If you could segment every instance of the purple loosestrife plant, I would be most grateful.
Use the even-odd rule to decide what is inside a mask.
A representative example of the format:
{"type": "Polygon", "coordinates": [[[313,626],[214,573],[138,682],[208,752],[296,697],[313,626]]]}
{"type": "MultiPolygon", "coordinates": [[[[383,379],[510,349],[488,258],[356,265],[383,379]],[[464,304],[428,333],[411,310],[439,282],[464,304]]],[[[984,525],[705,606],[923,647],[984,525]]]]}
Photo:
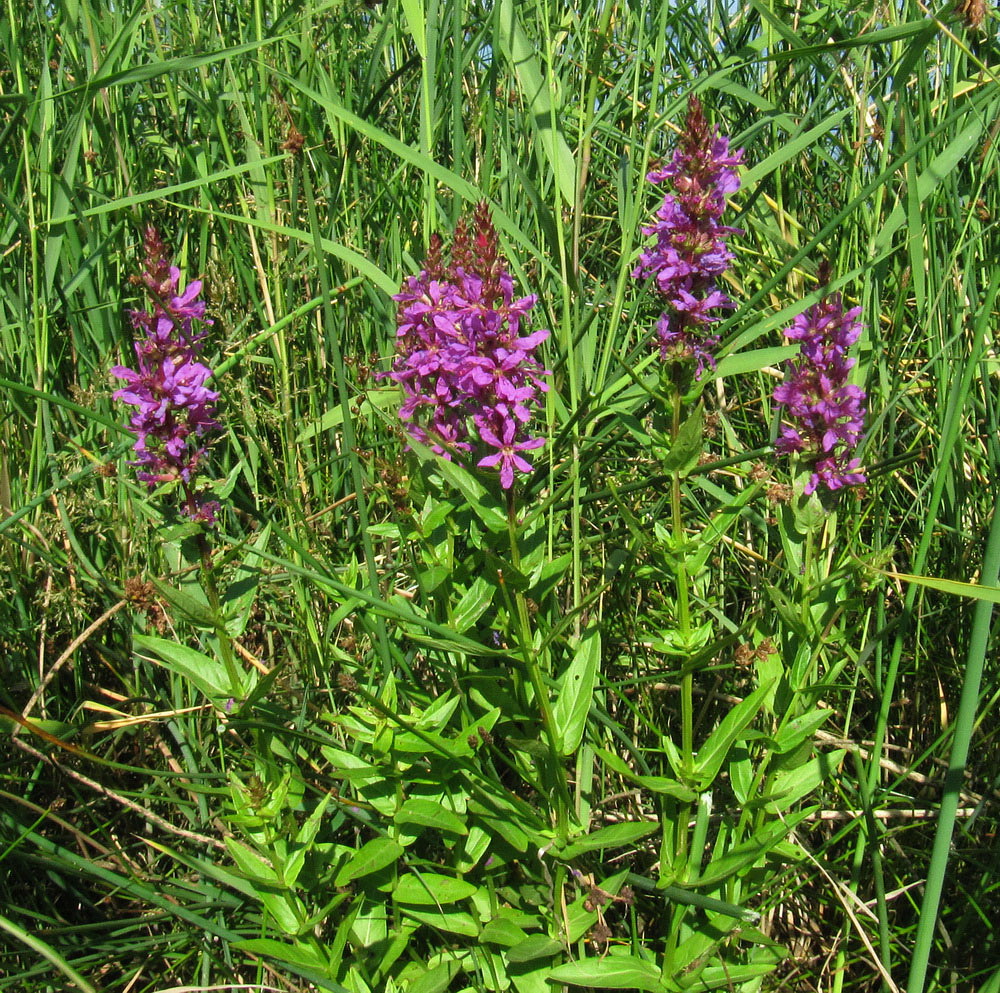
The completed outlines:
{"type": "Polygon", "coordinates": [[[421,274],[408,277],[398,295],[396,355],[389,377],[402,387],[405,397],[398,413],[411,437],[449,459],[453,452],[479,452],[484,446],[497,450],[478,459],[478,467],[498,467],[503,489],[512,488],[515,471],[528,474],[533,468],[521,453],[542,447],[543,437],[529,437],[528,424],[542,394],[549,388],[543,377],[549,375],[534,356],[535,349],[549,336],[546,329],[524,335],[522,327],[537,299],[534,295],[514,299],[514,284],[502,256],[487,203],[478,204],[470,221],[463,219],[458,222],[448,261],[443,256],[443,243],[434,235],[421,274]]]}
{"type": "Polygon", "coordinates": [[[728,296],[716,287],[717,280],[728,268],[733,257],[724,240],[741,230],[719,224],[729,196],[741,185],[735,169],[742,160],[742,149],[730,153],[729,139],[707,124],[698,98],[691,97],[683,132],[669,164],[648,173],[647,178],[653,184],[669,181],[673,191],[666,194],[656,214],[656,223],[643,229],[644,235],[655,237],[655,242],[643,251],[632,275],[638,279],[654,277],[657,290],[665,299],[665,308],[656,327],[661,357],[666,361],[694,360],[698,378],[706,365],[714,367],[713,351],[719,339],[710,333],[711,325],[721,318],[709,312],[735,306],[728,296]]]}
{"type": "Polygon", "coordinates": [[[776,406],[783,409],[787,423],[782,425],[776,444],[777,452],[784,454],[797,453],[807,460],[811,474],[803,492],[808,496],[821,485],[831,491],[865,482],[859,459],[852,457],[863,427],[865,391],[846,381],[855,360],[847,356],[848,349],[858,340],[862,330],[858,317],[860,308],[844,311],[839,293],[833,293],[795,318],[793,325],[784,332],[785,337],[800,343],[800,358],[788,364],[786,380],[773,391],[776,406]]]}
{"type": "Polygon", "coordinates": [[[134,310],[129,315],[134,329],[140,336],[135,343],[137,369],[116,365],[111,372],[128,384],[112,395],[137,409],[129,423],[137,438],[135,445],[137,478],[153,489],[162,484],[179,483],[184,493],[182,511],[191,520],[213,525],[220,506],[217,501],[206,499],[206,491],[197,489],[196,478],[208,446],[209,435],[221,428],[215,417],[215,404],[219,394],[205,386],[213,371],[199,359],[206,331],[205,303],[198,299],[203,283],[195,279],[180,293],[180,270],[171,264],[167,250],[156,229],[148,226],[144,240],[145,262],[143,273],[132,280],[145,287],[151,299],[150,311],[134,310]]]}

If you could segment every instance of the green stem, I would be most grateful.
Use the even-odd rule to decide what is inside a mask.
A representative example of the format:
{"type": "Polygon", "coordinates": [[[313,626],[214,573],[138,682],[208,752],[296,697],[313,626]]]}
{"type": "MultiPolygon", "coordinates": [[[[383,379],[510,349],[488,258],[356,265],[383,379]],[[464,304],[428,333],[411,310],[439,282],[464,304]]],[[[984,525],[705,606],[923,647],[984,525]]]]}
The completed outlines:
{"type": "MultiPolygon", "coordinates": [[[[818,666],[821,649],[826,637],[826,632],[817,636],[815,644],[800,643],[789,671],[789,700],[775,729],[775,735],[809,707],[803,705],[803,700],[809,700],[807,693],[813,682],[813,676],[818,666]],[[803,651],[808,652],[808,661],[800,666],[799,662],[803,651]]],[[[823,561],[825,542],[817,548],[814,527],[808,525],[806,529],[802,571],[798,578],[800,593],[800,621],[803,631],[812,633],[814,599],[821,583],[817,564],[823,561]]],[[[752,823],[751,837],[763,831],[771,815],[765,806],[746,804],[742,810],[735,834],[736,842],[747,836],[747,827],[752,823]]],[[[762,761],[755,774],[748,796],[771,796],[778,771],[767,756],[762,761]]]]}
{"type": "MultiPolygon", "coordinates": [[[[681,476],[679,470],[674,470],[671,477],[671,503],[673,536],[676,553],[676,618],[682,645],[689,642],[691,630],[689,579],[685,555],[682,551],[685,539],[681,499],[681,476]]],[[[681,679],[682,754],[685,771],[693,771],[693,672],[686,666],[681,679]]],[[[671,442],[675,443],[679,433],[682,407],[682,398],[679,390],[675,389],[673,396],[673,404],[671,430],[671,442]]]]}
{"type": "Polygon", "coordinates": [[[815,566],[815,535],[811,526],[806,533],[806,540],[802,574],[800,578],[801,595],[800,600],[800,618],[805,631],[811,630],[812,600],[811,594],[817,587],[816,578],[813,574],[815,566]]]}
{"type": "MultiPolygon", "coordinates": [[[[684,548],[685,536],[681,497],[681,473],[675,469],[671,474],[670,495],[676,590],[676,620],[681,644],[689,644],[691,629],[689,579],[684,548]]],[[[681,704],[682,766],[687,775],[693,774],[694,764],[693,726],[694,722],[693,692],[694,674],[686,660],[681,674],[680,699],[681,704]]],[[[678,801],[674,812],[676,829],[674,851],[676,871],[685,874],[689,863],[689,834],[690,804],[678,801]]],[[[682,396],[679,386],[673,388],[670,435],[672,447],[676,442],[681,428],[682,396]]],[[[677,907],[674,931],[678,932],[682,918],[686,912],[683,907],[677,907]]]]}
{"type": "MultiPolygon", "coordinates": [[[[514,590],[514,600],[520,653],[540,711],[548,747],[551,770],[550,780],[554,787],[557,835],[560,843],[564,843],[568,837],[568,813],[572,801],[559,751],[559,742],[548,693],[535,650],[526,600],[521,590],[514,590]]],[[[520,572],[520,557],[514,494],[512,490],[509,496],[507,521],[512,565],[520,572]]]]}
{"type": "MultiPolygon", "coordinates": [[[[927,878],[907,986],[907,993],[923,993],[928,965],[932,950],[941,898],[951,852],[952,839],[979,702],[980,689],[989,645],[993,603],[983,598],[976,605],[961,696],[956,714],[954,735],[927,878]]],[[[989,587],[996,586],[1000,572],[1000,500],[996,500],[992,523],[984,557],[979,584],[989,587]]]]}
{"type": "MultiPolygon", "coordinates": [[[[819,587],[819,577],[816,573],[817,554],[814,528],[808,527],[806,534],[805,548],[800,586],[800,618],[803,631],[813,632],[813,599],[819,587]]],[[[797,716],[802,706],[803,693],[811,684],[818,662],[818,650],[809,650],[809,662],[803,667],[795,667],[801,674],[791,687],[792,695],[788,715],[797,716]]]]}
{"type": "Polygon", "coordinates": [[[204,532],[197,534],[197,541],[201,562],[202,585],[208,600],[219,646],[219,651],[226,669],[230,684],[230,696],[237,701],[242,695],[242,682],[232,649],[232,643],[221,611],[221,600],[215,579],[211,548],[204,532]]]}

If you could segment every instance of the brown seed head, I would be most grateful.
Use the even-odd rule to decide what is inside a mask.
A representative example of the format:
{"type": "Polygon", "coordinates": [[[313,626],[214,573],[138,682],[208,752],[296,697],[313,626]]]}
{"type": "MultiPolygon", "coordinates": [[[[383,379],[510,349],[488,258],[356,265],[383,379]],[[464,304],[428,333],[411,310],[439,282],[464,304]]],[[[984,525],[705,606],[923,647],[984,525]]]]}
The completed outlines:
{"type": "Polygon", "coordinates": [[[293,124],[289,124],[286,140],[280,146],[281,149],[287,151],[293,155],[297,155],[301,153],[305,143],[304,137],[293,124]]]}
{"type": "Polygon", "coordinates": [[[987,6],[984,0],[958,0],[955,6],[955,14],[964,21],[966,27],[971,30],[980,30],[987,14],[987,6]]]}

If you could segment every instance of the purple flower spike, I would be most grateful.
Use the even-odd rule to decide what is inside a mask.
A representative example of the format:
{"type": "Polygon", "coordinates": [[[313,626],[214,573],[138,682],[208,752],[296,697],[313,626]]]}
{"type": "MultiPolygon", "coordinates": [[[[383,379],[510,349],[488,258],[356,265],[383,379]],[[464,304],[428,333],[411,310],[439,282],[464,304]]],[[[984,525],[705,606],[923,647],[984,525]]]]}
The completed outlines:
{"type": "Polygon", "coordinates": [[[502,488],[511,489],[515,472],[532,472],[532,465],[517,453],[542,447],[544,438],[524,438],[525,428],[548,385],[543,377],[550,375],[534,356],[535,349],[549,336],[546,329],[525,334],[523,326],[537,299],[534,295],[514,299],[514,284],[502,255],[486,202],[477,205],[471,220],[459,220],[447,262],[440,237],[434,236],[421,275],[407,277],[398,295],[396,353],[391,371],[383,374],[401,386],[405,397],[398,413],[411,439],[430,445],[435,452],[449,459],[454,451],[470,452],[485,446],[498,450],[478,460],[478,467],[499,467],[502,488]]]}
{"type": "Polygon", "coordinates": [[[711,353],[719,339],[707,332],[710,325],[721,319],[708,311],[735,306],[728,296],[717,288],[716,281],[729,267],[733,257],[724,240],[741,230],[719,224],[728,196],[737,191],[741,183],[735,170],[742,158],[743,150],[729,151],[729,139],[707,124],[698,98],[691,97],[682,137],[668,164],[647,174],[648,181],[655,184],[669,180],[673,190],[665,195],[653,225],[643,228],[643,233],[656,239],[641,254],[633,275],[636,279],[653,278],[667,305],[657,325],[657,337],[662,360],[673,362],[688,360],[695,362],[698,379],[706,366],[716,367],[711,353]]]}
{"type": "Polygon", "coordinates": [[[162,484],[180,481],[185,494],[182,512],[191,519],[212,526],[220,509],[218,502],[209,500],[192,486],[208,444],[207,436],[221,428],[215,417],[215,404],[219,394],[205,386],[213,371],[198,359],[206,331],[205,303],[198,299],[203,283],[194,280],[180,293],[180,270],[170,264],[168,251],[155,228],[147,227],[144,245],[146,255],[144,272],[132,281],[144,285],[152,300],[151,311],[130,311],[131,323],[141,336],[135,343],[137,370],[117,365],[110,371],[128,384],[112,395],[137,409],[129,423],[137,438],[135,443],[137,478],[153,489],[162,484]]]}
{"type": "Polygon", "coordinates": [[[832,491],[865,482],[865,475],[860,469],[860,460],[852,457],[863,428],[866,394],[861,388],[846,381],[855,359],[847,357],[847,351],[860,337],[862,326],[858,319],[860,308],[844,311],[839,293],[834,293],[796,317],[791,327],[785,330],[784,337],[800,342],[800,358],[788,364],[786,380],[773,391],[776,407],[784,409],[788,423],[782,425],[775,447],[780,454],[800,453],[810,461],[812,473],[804,491],[808,496],[821,485],[832,491]]]}

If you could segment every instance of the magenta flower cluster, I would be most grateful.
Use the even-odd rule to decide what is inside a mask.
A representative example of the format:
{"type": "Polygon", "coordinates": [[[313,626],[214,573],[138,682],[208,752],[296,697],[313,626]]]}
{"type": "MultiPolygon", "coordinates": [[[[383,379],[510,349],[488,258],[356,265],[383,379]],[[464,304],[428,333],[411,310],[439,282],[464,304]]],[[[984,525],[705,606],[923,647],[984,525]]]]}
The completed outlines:
{"type": "Polygon", "coordinates": [[[202,288],[202,281],[192,281],[180,292],[180,269],[170,264],[169,254],[156,229],[148,226],[144,240],[145,264],[142,274],[133,281],[144,286],[153,302],[149,311],[137,310],[129,312],[133,328],[140,336],[134,344],[138,369],[115,365],[111,372],[128,384],[112,395],[137,409],[129,423],[137,439],[134,445],[136,476],[152,489],[163,484],[179,482],[184,494],[182,512],[191,519],[213,525],[220,505],[197,490],[194,481],[207,449],[208,434],[221,428],[215,417],[215,404],[219,394],[205,386],[213,371],[199,359],[206,332],[205,303],[198,298],[202,288]]]}
{"type": "Polygon", "coordinates": [[[778,453],[800,453],[809,459],[811,475],[804,492],[809,495],[820,485],[832,490],[865,482],[859,459],[852,457],[863,427],[865,391],[846,381],[855,361],[846,354],[860,336],[863,327],[857,319],[861,308],[844,311],[839,293],[833,293],[798,316],[784,336],[800,343],[800,358],[788,364],[786,380],[774,390],[774,398],[790,423],[783,424],[776,445],[778,453]]]}
{"type": "Polygon", "coordinates": [[[643,233],[656,239],[641,255],[633,274],[636,279],[654,277],[657,290],[665,299],[665,308],[656,326],[661,358],[668,361],[695,360],[699,377],[707,364],[714,369],[713,351],[719,339],[709,333],[710,326],[721,318],[712,311],[735,306],[729,297],[717,287],[717,279],[727,270],[733,257],[724,239],[740,230],[719,224],[729,196],[738,190],[741,183],[735,170],[742,158],[742,149],[730,153],[729,139],[707,124],[698,98],[691,97],[682,135],[669,163],[648,173],[647,180],[656,185],[668,179],[674,191],[665,195],[653,225],[643,228],[643,233]]]}
{"type": "Polygon", "coordinates": [[[459,220],[447,262],[442,258],[443,243],[435,235],[420,275],[408,277],[398,295],[396,357],[388,376],[402,387],[405,399],[398,413],[411,437],[449,459],[454,452],[479,452],[478,467],[498,467],[502,488],[512,488],[515,471],[528,474],[533,467],[521,453],[542,447],[545,438],[528,436],[528,425],[541,394],[547,390],[546,372],[533,354],[549,333],[546,329],[523,335],[522,328],[537,298],[533,295],[515,299],[513,282],[499,248],[498,238],[486,202],[478,204],[471,220],[459,220]]]}

